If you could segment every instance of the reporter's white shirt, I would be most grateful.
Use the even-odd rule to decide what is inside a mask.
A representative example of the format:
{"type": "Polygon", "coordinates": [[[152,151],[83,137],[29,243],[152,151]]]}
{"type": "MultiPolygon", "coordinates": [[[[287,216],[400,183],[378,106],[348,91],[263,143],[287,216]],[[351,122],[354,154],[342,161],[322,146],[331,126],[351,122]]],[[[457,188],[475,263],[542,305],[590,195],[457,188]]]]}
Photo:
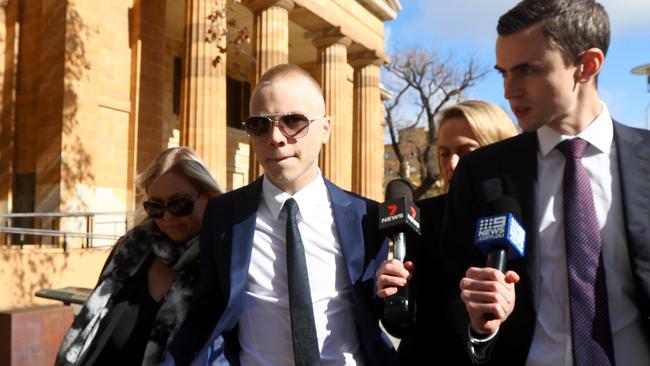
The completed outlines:
{"type": "MultiPolygon", "coordinates": [[[[635,293],[626,238],[616,146],[613,139],[613,123],[604,103],[602,111],[592,124],[576,136],[588,141],[589,145],[581,161],[589,173],[596,212],[600,228],[608,294],[609,315],[612,331],[616,364],[625,366],[650,365],[650,341],[643,330],[639,311],[634,300],[635,293]]],[[[537,281],[538,289],[535,300],[537,315],[536,327],[526,366],[573,366],[571,327],[569,305],[567,265],[565,249],[563,202],[563,174],[566,158],[555,148],[561,141],[574,137],[560,135],[547,125],[537,131],[539,146],[537,157],[538,169],[538,182],[536,194],[537,217],[539,224],[538,242],[539,270],[537,281]]]]}

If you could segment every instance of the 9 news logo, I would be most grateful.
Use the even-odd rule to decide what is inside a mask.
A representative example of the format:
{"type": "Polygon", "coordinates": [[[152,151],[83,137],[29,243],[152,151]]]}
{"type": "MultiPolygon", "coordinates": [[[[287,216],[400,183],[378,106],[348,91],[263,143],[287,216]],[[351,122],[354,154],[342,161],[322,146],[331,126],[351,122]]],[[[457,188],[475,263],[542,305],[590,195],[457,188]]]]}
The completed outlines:
{"type": "Polygon", "coordinates": [[[479,221],[479,226],[478,230],[477,241],[486,241],[504,238],[506,236],[507,216],[497,216],[493,217],[485,218],[479,221]]]}

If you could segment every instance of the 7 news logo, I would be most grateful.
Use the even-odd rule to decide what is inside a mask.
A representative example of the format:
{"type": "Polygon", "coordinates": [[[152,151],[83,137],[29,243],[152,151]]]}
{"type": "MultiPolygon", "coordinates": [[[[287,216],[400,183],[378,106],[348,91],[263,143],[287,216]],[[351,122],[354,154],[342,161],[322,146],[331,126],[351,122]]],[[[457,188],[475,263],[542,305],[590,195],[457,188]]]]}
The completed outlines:
{"type": "Polygon", "coordinates": [[[398,208],[398,205],[394,204],[389,204],[387,207],[389,211],[389,216],[391,216],[395,215],[398,208]]]}
{"type": "MultiPolygon", "coordinates": [[[[389,211],[389,216],[394,216],[399,208],[398,205],[394,204],[389,204],[387,207],[389,211]]],[[[411,205],[410,210],[410,218],[413,219],[417,219],[417,211],[415,207],[411,205]]]]}

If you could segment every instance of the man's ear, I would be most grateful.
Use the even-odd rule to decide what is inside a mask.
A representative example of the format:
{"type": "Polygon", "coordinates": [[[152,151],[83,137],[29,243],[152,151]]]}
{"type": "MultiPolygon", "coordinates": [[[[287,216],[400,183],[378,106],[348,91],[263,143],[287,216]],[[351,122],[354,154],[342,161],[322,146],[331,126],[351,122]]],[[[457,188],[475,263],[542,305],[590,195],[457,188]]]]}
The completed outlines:
{"type": "Polygon", "coordinates": [[[577,64],[576,75],[576,81],[579,82],[585,83],[596,78],[596,77],[601,70],[603,66],[605,58],[604,53],[598,48],[591,48],[583,52],[577,64]]]}
{"type": "Polygon", "coordinates": [[[322,133],[322,140],[321,138],[322,144],[326,144],[329,140],[331,132],[331,122],[329,116],[325,116],[324,119],[322,133]]]}

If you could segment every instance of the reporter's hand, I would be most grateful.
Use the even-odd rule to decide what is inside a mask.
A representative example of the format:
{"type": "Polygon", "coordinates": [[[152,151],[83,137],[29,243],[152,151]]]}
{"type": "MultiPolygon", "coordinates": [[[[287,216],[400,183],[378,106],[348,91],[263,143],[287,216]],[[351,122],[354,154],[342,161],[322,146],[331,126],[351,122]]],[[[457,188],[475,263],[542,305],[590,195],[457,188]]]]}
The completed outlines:
{"type": "Polygon", "coordinates": [[[383,262],[377,270],[375,276],[377,291],[377,296],[381,298],[386,298],[395,294],[399,290],[396,288],[405,286],[411,277],[411,274],[414,268],[414,264],[410,261],[405,262],[403,263],[395,259],[390,259],[383,262]]]}
{"type": "Polygon", "coordinates": [[[520,279],[519,275],[513,271],[507,271],[505,274],[494,268],[481,268],[471,267],[466,272],[465,276],[460,282],[461,298],[464,303],[470,318],[470,326],[473,331],[480,334],[493,334],[514,310],[515,302],[515,285],[520,279]],[[491,320],[484,319],[483,314],[488,313],[494,314],[495,318],[491,320]]]}

